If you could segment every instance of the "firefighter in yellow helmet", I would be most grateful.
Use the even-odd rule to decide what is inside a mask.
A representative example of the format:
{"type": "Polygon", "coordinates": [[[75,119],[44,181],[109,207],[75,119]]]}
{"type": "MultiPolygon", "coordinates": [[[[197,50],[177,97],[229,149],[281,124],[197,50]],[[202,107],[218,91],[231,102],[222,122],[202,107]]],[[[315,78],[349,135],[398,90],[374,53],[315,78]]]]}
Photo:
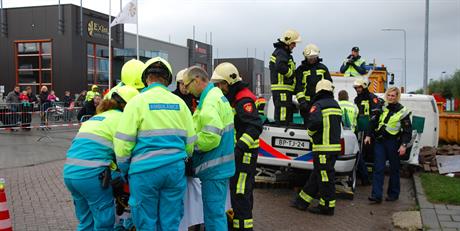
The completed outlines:
{"type": "Polygon", "coordinates": [[[324,79],[318,82],[316,86],[316,95],[312,106],[310,110],[310,115],[308,119],[308,124],[307,131],[312,141],[313,162],[314,168],[307,183],[297,196],[291,206],[301,210],[307,210],[311,212],[324,215],[333,215],[336,201],[335,198],[335,171],[334,167],[337,156],[341,150],[340,140],[341,134],[341,120],[342,112],[338,103],[334,99],[332,82],[324,79]],[[314,198],[319,200],[319,206],[308,208],[314,198]]]}
{"type": "Polygon", "coordinates": [[[137,230],[151,230],[156,228],[160,230],[177,230],[183,214],[183,201],[186,184],[184,159],[193,152],[193,145],[196,137],[191,113],[184,101],[170,92],[167,86],[172,82],[172,67],[164,58],[156,57],[146,61],[142,76],[142,81],[147,87],[143,89],[141,94],[132,99],[127,105],[124,111],[114,141],[114,145],[117,161],[123,173],[128,173],[129,178],[130,196],[129,203],[132,212],[134,224],[137,230]]]}
{"type": "Polygon", "coordinates": [[[140,61],[135,59],[131,59],[123,65],[121,72],[121,82],[119,83],[108,92],[104,97],[104,99],[109,99],[114,91],[118,88],[122,86],[127,85],[135,88],[139,90],[142,90],[145,86],[142,81],[142,76],[141,78],[143,67],[144,69],[144,63],[140,61]]]}
{"type": "Polygon", "coordinates": [[[79,222],[77,230],[112,230],[114,225],[115,219],[112,189],[110,185],[110,169],[116,170],[113,146],[112,140],[115,135],[116,128],[120,121],[121,116],[126,103],[139,93],[135,88],[128,86],[123,86],[116,91],[111,99],[104,100],[97,108],[98,114],[83,123],[77,134],[73,140],[71,146],[67,152],[67,157],[63,171],[64,182],[71,194],[74,201],[76,215],[79,222]]]}
{"type": "Polygon", "coordinates": [[[271,87],[272,94],[275,107],[275,122],[279,124],[289,124],[293,119],[294,104],[292,102],[292,97],[295,86],[295,73],[296,65],[291,54],[297,43],[301,42],[300,34],[297,31],[289,29],[283,34],[274,45],[275,49],[270,59],[269,67],[270,71],[271,87]]]}
{"type": "Polygon", "coordinates": [[[218,65],[215,69],[210,80],[215,83],[222,91],[234,109],[235,114],[234,119],[234,124],[236,136],[235,152],[234,150],[236,171],[234,176],[230,180],[230,184],[231,202],[234,213],[233,222],[233,230],[253,230],[253,218],[252,214],[253,202],[253,191],[254,187],[259,143],[259,136],[262,131],[262,122],[255,105],[256,97],[248,88],[248,84],[243,82],[236,67],[232,63],[225,62],[218,65]]]}

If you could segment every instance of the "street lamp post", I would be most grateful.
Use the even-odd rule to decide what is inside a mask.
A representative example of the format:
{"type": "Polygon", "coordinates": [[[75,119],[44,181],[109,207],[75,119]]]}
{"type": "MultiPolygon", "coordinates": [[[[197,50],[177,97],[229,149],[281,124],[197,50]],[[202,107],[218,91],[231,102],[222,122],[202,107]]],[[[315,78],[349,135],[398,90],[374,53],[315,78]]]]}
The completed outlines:
{"type": "Polygon", "coordinates": [[[404,29],[394,29],[391,28],[387,29],[382,29],[382,31],[402,31],[404,36],[404,79],[403,83],[404,89],[406,92],[406,88],[407,66],[407,57],[406,40],[406,30],[404,29]]]}

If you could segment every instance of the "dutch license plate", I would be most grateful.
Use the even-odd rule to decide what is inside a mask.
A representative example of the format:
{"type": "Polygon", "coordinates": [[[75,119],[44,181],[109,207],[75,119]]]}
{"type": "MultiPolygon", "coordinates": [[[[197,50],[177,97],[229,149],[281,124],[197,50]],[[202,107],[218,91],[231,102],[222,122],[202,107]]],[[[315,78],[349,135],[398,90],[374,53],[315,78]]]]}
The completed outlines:
{"type": "Polygon", "coordinates": [[[310,148],[310,146],[309,141],[305,140],[299,140],[280,138],[274,138],[274,145],[272,145],[276,147],[289,148],[305,150],[309,150],[310,148]]]}

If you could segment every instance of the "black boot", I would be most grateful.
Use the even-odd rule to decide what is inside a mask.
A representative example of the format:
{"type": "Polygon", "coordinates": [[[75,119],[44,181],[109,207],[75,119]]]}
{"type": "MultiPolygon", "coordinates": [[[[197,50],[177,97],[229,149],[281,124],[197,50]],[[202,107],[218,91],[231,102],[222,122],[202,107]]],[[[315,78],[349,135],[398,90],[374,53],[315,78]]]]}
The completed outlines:
{"type": "Polygon", "coordinates": [[[327,208],[323,206],[316,206],[318,207],[314,207],[308,208],[308,211],[315,214],[325,215],[329,215],[330,216],[334,215],[334,208],[327,208]]]}
{"type": "Polygon", "coordinates": [[[298,196],[291,202],[290,207],[291,207],[295,208],[299,210],[303,211],[307,210],[310,204],[302,199],[298,196]]]}

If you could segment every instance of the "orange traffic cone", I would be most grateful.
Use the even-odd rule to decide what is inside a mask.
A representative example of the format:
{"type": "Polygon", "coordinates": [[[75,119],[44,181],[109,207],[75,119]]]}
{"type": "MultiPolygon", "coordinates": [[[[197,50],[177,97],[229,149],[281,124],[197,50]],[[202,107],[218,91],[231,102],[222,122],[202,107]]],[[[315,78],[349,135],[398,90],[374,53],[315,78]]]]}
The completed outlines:
{"type": "Polygon", "coordinates": [[[9,211],[7,207],[6,194],[4,188],[5,180],[2,178],[0,178],[0,231],[13,231],[10,218],[9,211]]]}

